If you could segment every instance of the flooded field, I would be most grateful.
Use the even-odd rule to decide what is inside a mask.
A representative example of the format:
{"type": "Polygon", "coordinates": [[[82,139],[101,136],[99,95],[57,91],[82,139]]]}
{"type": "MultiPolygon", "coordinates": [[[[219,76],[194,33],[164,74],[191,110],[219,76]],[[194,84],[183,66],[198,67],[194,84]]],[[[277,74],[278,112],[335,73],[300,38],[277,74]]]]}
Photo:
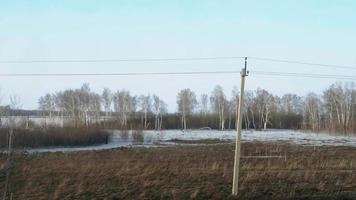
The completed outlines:
{"type": "MultiPolygon", "coordinates": [[[[223,142],[234,142],[236,135],[235,131],[198,130],[193,130],[184,132],[180,130],[150,131],[126,131],[114,130],[116,131],[111,131],[112,133],[108,144],[83,147],[51,147],[31,149],[26,150],[29,152],[69,152],[93,150],[101,150],[118,148],[123,147],[151,147],[177,145],[175,141],[179,140],[184,141],[215,140],[220,140],[223,142]]],[[[337,136],[324,133],[315,133],[286,130],[270,130],[266,131],[243,131],[242,136],[243,141],[281,142],[293,144],[317,146],[356,146],[356,137],[348,136],[337,136]]]]}

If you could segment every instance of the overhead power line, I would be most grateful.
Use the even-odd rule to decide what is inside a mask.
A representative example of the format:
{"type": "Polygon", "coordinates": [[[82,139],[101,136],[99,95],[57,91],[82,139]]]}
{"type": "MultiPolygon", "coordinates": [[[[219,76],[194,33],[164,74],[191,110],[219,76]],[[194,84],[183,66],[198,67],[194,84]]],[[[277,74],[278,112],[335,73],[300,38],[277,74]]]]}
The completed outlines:
{"type": "MultiPolygon", "coordinates": [[[[221,60],[231,60],[242,59],[246,57],[240,56],[222,56],[220,57],[186,57],[164,58],[144,58],[122,59],[51,59],[45,60],[41,59],[35,60],[0,60],[0,64],[39,64],[43,63],[44,64],[67,63],[107,63],[130,62],[162,62],[185,61],[198,61],[221,60]]],[[[290,64],[306,65],[313,66],[325,67],[334,68],[356,70],[356,66],[335,65],[331,64],[324,64],[308,62],[299,61],[291,60],[278,59],[258,57],[247,57],[252,60],[257,60],[269,62],[274,62],[290,64]]]]}
{"type": "Polygon", "coordinates": [[[250,59],[254,60],[258,60],[272,62],[284,63],[291,64],[305,65],[314,66],[324,67],[335,68],[343,69],[356,70],[356,67],[354,66],[337,65],[327,64],[314,63],[308,62],[297,61],[287,60],[274,59],[270,58],[252,57],[247,57],[250,59]]]}
{"type": "Polygon", "coordinates": [[[133,73],[40,73],[20,74],[16,74],[18,73],[12,74],[0,74],[1,77],[44,77],[65,76],[135,76],[156,75],[191,75],[212,74],[230,74],[241,73],[238,71],[195,71],[187,72],[189,71],[186,71],[182,72],[145,72],[139,73],[141,72],[133,73]]]}
{"type": "Polygon", "coordinates": [[[288,77],[293,77],[312,78],[316,78],[333,79],[337,79],[352,80],[356,80],[356,76],[337,75],[325,74],[316,74],[298,73],[279,72],[263,71],[251,71],[252,74],[259,75],[273,76],[288,77]]]}
{"type": "MultiPolygon", "coordinates": [[[[230,71],[193,71],[171,72],[150,72],[116,73],[41,73],[19,74],[16,73],[12,74],[0,74],[0,77],[64,77],[87,76],[151,76],[174,75],[197,75],[230,74],[238,74],[241,72],[232,70],[230,71]]],[[[249,72],[252,75],[275,76],[286,77],[290,77],[313,78],[335,79],[356,80],[356,76],[348,75],[350,76],[344,75],[318,74],[298,73],[281,72],[263,71],[256,71],[254,70],[249,72]]]]}
{"type": "MultiPolygon", "coordinates": [[[[226,56],[224,57],[191,57],[169,58],[124,59],[88,59],[80,60],[82,59],[52,60],[26,60],[18,61],[12,60],[4,61],[0,61],[0,64],[19,64],[42,63],[101,63],[108,62],[106,63],[125,62],[149,62],[184,61],[214,60],[228,60],[241,59],[246,57],[229,56],[231,57],[226,56]]],[[[172,72],[143,72],[121,73],[4,73],[0,73],[0,77],[58,77],[81,76],[140,76],[153,75],[151,76],[160,75],[188,75],[211,74],[237,74],[241,71],[230,70],[232,71],[194,71],[172,72]]],[[[292,77],[319,78],[336,79],[356,80],[356,76],[321,74],[297,73],[282,72],[260,71],[250,71],[254,74],[259,75],[271,76],[292,77]]],[[[274,59],[269,58],[253,57],[248,58],[254,60],[259,60],[269,62],[277,62],[282,63],[303,65],[316,66],[347,69],[352,70],[356,70],[356,67],[340,65],[334,65],[314,63],[297,61],[274,59]]]]}
{"type": "Polygon", "coordinates": [[[245,57],[225,56],[227,57],[191,57],[169,58],[149,58],[127,59],[67,59],[39,60],[17,60],[19,61],[13,60],[6,60],[0,61],[1,64],[21,64],[42,63],[106,63],[127,62],[156,62],[177,61],[193,61],[214,60],[230,60],[241,59],[245,57]]]}

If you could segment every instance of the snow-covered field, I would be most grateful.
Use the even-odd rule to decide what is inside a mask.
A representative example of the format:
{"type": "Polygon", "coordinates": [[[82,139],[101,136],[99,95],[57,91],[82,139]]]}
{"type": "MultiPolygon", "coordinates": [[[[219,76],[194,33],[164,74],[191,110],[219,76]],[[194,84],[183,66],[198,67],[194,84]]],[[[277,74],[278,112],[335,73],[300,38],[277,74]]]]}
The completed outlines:
{"type": "MultiPolygon", "coordinates": [[[[142,139],[135,140],[132,136],[131,132],[125,134],[120,131],[114,131],[108,144],[99,145],[87,147],[59,148],[61,147],[46,148],[42,148],[27,150],[30,152],[59,152],[63,151],[68,152],[90,150],[97,150],[110,149],[122,147],[139,146],[152,147],[162,145],[176,145],[170,140],[186,140],[191,141],[198,140],[215,139],[234,142],[236,135],[236,131],[226,131],[204,130],[196,130],[183,132],[179,130],[169,130],[165,131],[144,131],[142,139]]],[[[243,131],[242,136],[242,141],[256,141],[285,142],[294,144],[319,146],[323,145],[330,146],[352,146],[356,147],[356,137],[348,136],[336,136],[323,133],[307,133],[298,131],[286,130],[269,130],[267,131],[243,131]]]]}

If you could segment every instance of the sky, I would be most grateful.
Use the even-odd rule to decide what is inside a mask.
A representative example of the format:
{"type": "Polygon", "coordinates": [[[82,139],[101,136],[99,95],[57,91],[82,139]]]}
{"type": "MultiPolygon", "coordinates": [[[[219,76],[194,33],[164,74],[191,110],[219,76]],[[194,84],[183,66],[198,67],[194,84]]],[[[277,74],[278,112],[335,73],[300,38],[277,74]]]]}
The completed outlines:
{"type": "MultiPolygon", "coordinates": [[[[229,56],[246,57],[258,57],[340,65],[356,66],[356,2],[343,0],[334,1],[316,0],[225,1],[199,0],[145,0],[78,0],[74,1],[68,0],[0,0],[0,61],[91,59],[131,59],[197,57],[224,57],[229,56]]],[[[0,86],[3,99],[2,104],[8,104],[8,95],[19,95],[24,109],[37,109],[38,98],[46,93],[51,93],[70,88],[78,88],[84,83],[89,83],[93,91],[100,92],[105,86],[114,91],[124,89],[130,90],[132,94],[157,94],[168,104],[170,112],[176,110],[176,97],[179,90],[189,88],[196,92],[198,97],[203,93],[210,94],[215,85],[220,85],[225,89],[225,93],[230,96],[232,88],[240,84],[239,74],[224,74],[222,75],[150,76],[128,77],[123,76],[111,77],[0,77],[0,86]]],[[[16,64],[0,63],[0,74],[9,73],[101,73],[146,72],[213,71],[240,70],[244,64],[242,59],[229,60],[157,62],[84,63],[48,63],[16,64]]],[[[311,79],[296,77],[279,77],[263,76],[251,73],[246,80],[246,90],[262,88],[276,94],[295,93],[302,96],[310,92],[320,93],[332,83],[343,80],[331,79],[311,79]]],[[[347,75],[356,75],[356,70],[346,70],[322,67],[260,61],[248,59],[248,70],[347,75]]]]}

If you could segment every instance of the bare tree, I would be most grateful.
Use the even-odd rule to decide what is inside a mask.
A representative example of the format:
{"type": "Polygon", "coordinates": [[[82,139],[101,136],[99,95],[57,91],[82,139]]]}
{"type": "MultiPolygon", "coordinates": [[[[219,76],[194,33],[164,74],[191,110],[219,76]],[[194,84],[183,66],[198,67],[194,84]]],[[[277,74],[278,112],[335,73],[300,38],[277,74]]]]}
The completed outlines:
{"type": "Polygon", "coordinates": [[[254,100],[255,96],[254,92],[252,91],[247,91],[245,92],[244,103],[246,111],[245,113],[246,119],[245,124],[246,122],[246,128],[249,129],[251,125],[255,129],[257,128],[256,123],[255,117],[255,113],[257,113],[257,107],[254,100]]]}
{"type": "Polygon", "coordinates": [[[305,123],[310,125],[311,129],[314,131],[316,131],[320,129],[321,113],[321,102],[317,95],[314,93],[309,93],[306,97],[305,102],[305,106],[304,104],[305,110],[305,123]]]}
{"type": "Polygon", "coordinates": [[[114,106],[115,110],[119,115],[120,120],[123,127],[127,127],[127,124],[130,114],[135,111],[135,105],[136,107],[135,99],[136,98],[131,96],[129,91],[124,90],[122,91],[118,91],[114,96],[114,106]]]}
{"type": "Polygon", "coordinates": [[[302,107],[303,101],[302,103],[302,98],[298,96],[295,94],[286,94],[282,96],[280,104],[281,110],[282,112],[287,113],[302,114],[302,107]]]}
{"type": "Polygon", "coordinates": [[[193,112],[195,107],[197,104],[196,96],[194,92],[193,92],[189,89],[183,89],[178,93],[177,98],[178,110],[181,115],[181,117],[182,129],[185,130],[187,129],[187,116],[193,112]]]}
{"type": "Polygon", "coordinates": [[[266,131],[267,127],[267,126],[270,122],[271,112],[274,107],[274,96],[269,93],[265,90],[259,89],[257,89],[256,93],[255,102],[260,121],[260,126],[264,128],[266,131]]]}
{"type": "Polygon", "coordinates": [[[69,115],[74,121],[75,126],[78,126],[78,123],[80,120],[79,112],[80,114],[79,107],[79,98],[77,93],[73,90],[64,90],[66,91],[56,93],[57,99],[56,103],[58,108],[62,109],[62,113],[65,113],[69,115]]]}
{"type": "Polygon", "coordinates": [[[207,124],[207,116],[209,113],[209,96],[206,94],[202,94],[200,97],[199,108],[200,106],[200,115],[202,119],[203,125],[207,124]]]}
{"type": "Polygon", "coordinates": [[[329,89],[324,92],[324,98],[326,109],[327,114],[328,112],[329,123],[330,128],[336,128],[341,129],[345,133],[351,128],[351,124],[353,116],[353,104],[355,103],[354,96],[354,84],[345,84],[343,88],[340,82],[335,84],[331,85],[329,89]]]}
{"type": "MultiPolygon", "coordinates": [[[[66,90],[62,92],[58,92],[54,95],[51,96],[52,100],[53,108],[49,109],[52,110],[57,109],[61,116],[62,120],[62,127],[63,125],[63,119],[65,114],[70,116],[70,118],[74,120],[74,123],[76,127],[83,124],[88,127],[93,121],[97,121],[100,115],[101,101],[100,95],[93,92],[92,93],[88,84],[84,84],[80,89],[72,90],[73,89],[66,90]]],[[[44,107],[48,109],[45,96],[39,100],[40,107],[44,107]]]]}
{"type": "Polygon", "coordinates": [[[21,98],[19,96],[15,95],[10,95],[9,100],[10,98],[10,108],[13,110],[17,110],[22,108],[21,98]]]}
{"type": "Polygon", "coordinates": [[[138,99],[138,102],[140,110],[143,114],[142,119],[142,127],[145,129],[149,128],[148,127],[148,114],[151,110],[152,103],[151,96],[149,95],[140,95],[138,99]]]}
{"type": "Polygon", "coordinates": [[[102,101],[105,113],[106,120],[109,116],[111,116],[111,109],[113,98],[113,96],[109,88],[104,88],[103,92],[101,96],[102,101]]]}
{"type": "Polygon", "coordinates": [[[2,116],[4,115],[5,109],[3,105],[2,107],[2,102],[3,96],[2,91],[0,86],[0,129],[2,126],[2,116]]]}
{"type": "Polygon", "coordinates": [[[91,101],[90,96],[90,88],[89,84],[85,83],[86,84],[83,84],[81,88],[78,92],[79,92],[79,102],[80,114],[80,118],[84,120],[84,124],[88,127],[90,122],[90,105],[91,101]]]}
{"type": "Polygon", "coordinates": [[[3,99],[2,88],[0,86],[0,106],[1,104],[3,99]]]}
{"type": "MultiPolygon", "coordinates": [[[[230,102],[228,102],[228,106],[229,120],[229,128],[230,130],[231,123],[231,119],[234,114],[236,117],[235,125],[236,123],[237,125],[237,116],[239,100],[239,94],[240,94],[239,90],[235,85],[232,91],[232,96],[230,102]]],[[[244,117],[248,116],[245,111],[244,117]]]]}
{"type": "Polygon", "coordinates": [[[202,94],[200,98],[200,111],[203,116],[206,116],[208,114],[209,110],[208,103],[209,105],[209,98],[207,94],[202,94]]]}
{"type": "Polygon", "coordinates": [[[227,100],[225,104],[226,105],[225,108],[225,113],[228,113],[228,129],[231,130],[232,128],[232,124],[233,126],[232,121],[233,117],[236,113],[236,103],[234,99],[232,99],[229,101],[227,100]]]}
{"type": "Polygon", "coordinates": [[[225,129],[225,119],[226,115],[225,111],[226,103],[226,99],[225,95],[221,86],[216,86],[213,92],[212,93],[210,100],[212,105],[212,107],[215,113],[218,114],[219,120],[219,125],[222,131],[223,130],[225,129]]]}
{"type": "Polygon", "coordinates": [[[168,107],[166,103],[162,100],[160,100],[160,115],[159,126],[159,130],[162,130],[163,122],[163,115],[168,113],[168,111],[167,107],[168,107]]]}
{"type": "Polygon", "coordinates": [[[53,99],[55,107],[55,109],[58,113],[58,116],[60,116],[61,122],[61,126],[63,129],[64,125],[64,122],[65,108],[66,110],[65,106],[65,102],[63,101],[62,94],[63,96],[62,92],[58,92],[53,95],[53,99]]]}
{"type": "Polygon", "coordinates": [[[38,105],[39,103],[39,108],[42,112],[42,114],[45,118],[45,126],[47,126],[47,117],[48,115],[49,119],[52,119],[52,113],[55,112],[55,108],[56,106],[55,101],[53,96],[49,94],[47,94],[44,96],[39,98],[38,105]]]}
{"type": "Polygon", "coordinates": [[[45,96],[41,97],[40,98],[38,102],[39,104],[39,109],[42,110],[44,116],[48,114],[49,118],[52,118],[52,114],[55,109],[55,104],[54,99],[51,94],[46,94],[45,96]]]}
{"type": "Polygon", "coordinates": [[[155,128],[157,131],[159,127],[159,123],[160,109],[160,102],[161,102],[158,96],[154,95],[153,96],[153,110],[155,117],[155,128]]]}
{"type": "Polygon", "coordinates": [[[89,111],[89,116],[90,116],[89,120],[89,124],[91,124],[93,123],[92,118],[94,118],[94,122],[98,122],[99,120],[101,108],[101,96],[98,94],[92,93],[90,94],[89,111]]]}
{"type": "Polygon", "coordinates": [[[162,124],[163,114],[167,112],[167,106],[157,95],[153,95],[153,106],[152,110],[155,116],[155,128],[156,130],[160,130],[162,128],[162,124]]]}

